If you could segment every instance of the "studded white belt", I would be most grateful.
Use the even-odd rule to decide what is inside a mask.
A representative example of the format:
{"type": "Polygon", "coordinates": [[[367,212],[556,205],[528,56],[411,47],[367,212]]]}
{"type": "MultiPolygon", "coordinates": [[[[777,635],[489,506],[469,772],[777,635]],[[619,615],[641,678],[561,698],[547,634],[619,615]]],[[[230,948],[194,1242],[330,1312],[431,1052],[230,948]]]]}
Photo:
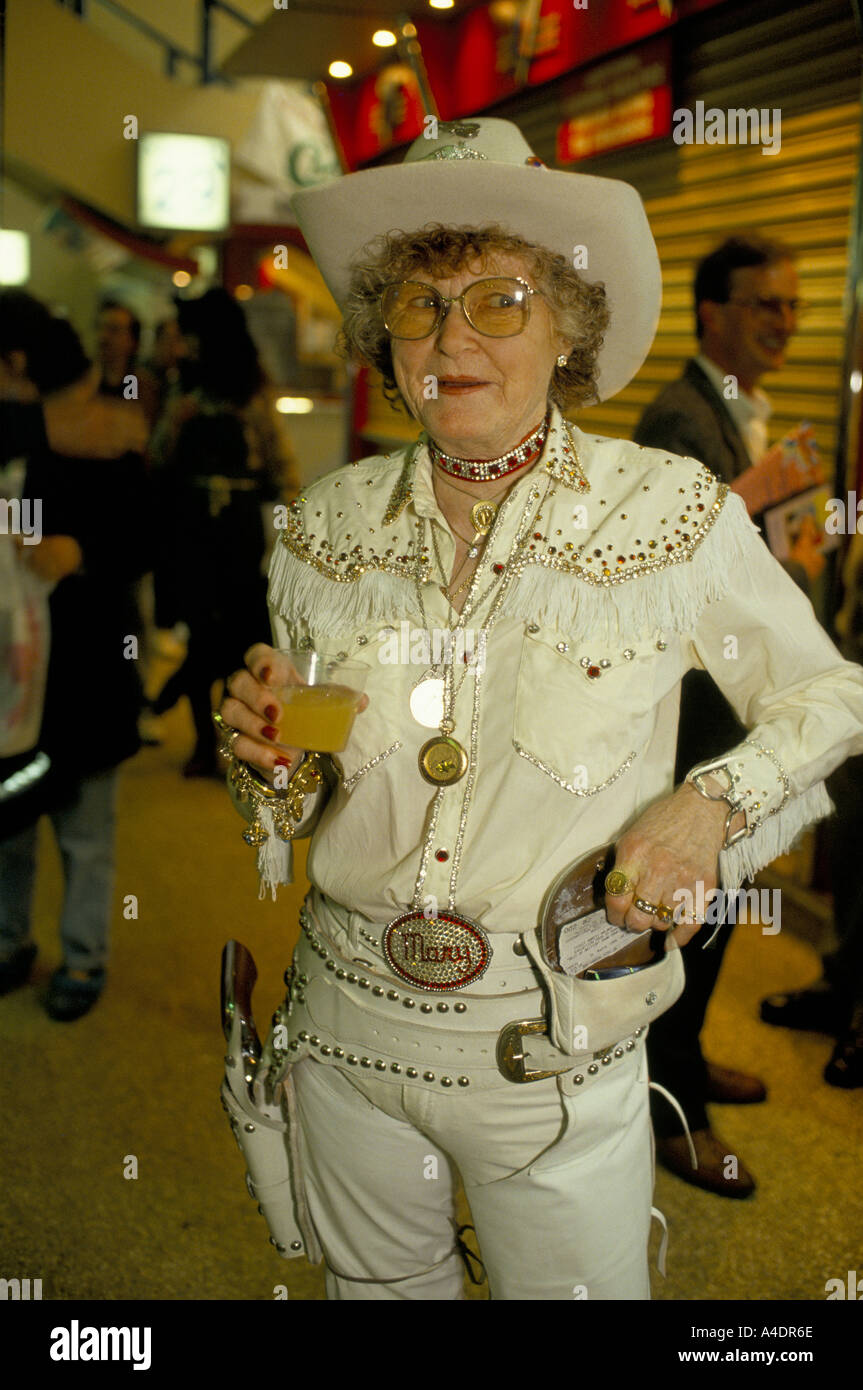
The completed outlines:
{"type": "MultiPolygon", "coordinates": [[[[274,1019],[282,1044],[272,1048],[273,1062],[290,1064],[308,1055],[348,1072],[355,1070],[391,1083],[458,1090],[508,1088],[512,1082],[566,1073],[568,1086],[587,1087],[637,1047],[645,1027],[596,1052],[566,1053],[554,1046],[544,1034],[523,1024],[542,1024],[546,997],[529,958],[512,954],[519,933],[493,934],[494,959],[481,983],[442,998],[425,998],[386,973],[383,957],[363,948],[350,957],[350,936],[338,920],[344,912],[311,893],[301,917],[303,932],[295,952],[288,998],[274,1019]],[[506,1040],[513,1066],[500,1070],[500,1044],[506,1040]],[[337,946],[323,926],[324,922],[339,936],[337,946]]],[[[369,922],[359,938],[368,946],[378,945],[369,922]]]]}

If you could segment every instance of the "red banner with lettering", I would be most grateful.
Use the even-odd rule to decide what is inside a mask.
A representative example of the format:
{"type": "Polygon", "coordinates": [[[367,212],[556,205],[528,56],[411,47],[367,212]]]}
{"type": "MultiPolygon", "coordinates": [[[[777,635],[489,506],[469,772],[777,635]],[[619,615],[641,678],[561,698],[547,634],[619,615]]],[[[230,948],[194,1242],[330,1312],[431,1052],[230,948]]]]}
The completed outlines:
{"type": "Polygon", "coordinates": [[[670,134],[672,125],[671,42],[667,36],[662,36],[596,65],[567,82],[567,94],[561,103],[567,118],[557,129],[557,164],[571,164],[601,153],[670,134]]]}

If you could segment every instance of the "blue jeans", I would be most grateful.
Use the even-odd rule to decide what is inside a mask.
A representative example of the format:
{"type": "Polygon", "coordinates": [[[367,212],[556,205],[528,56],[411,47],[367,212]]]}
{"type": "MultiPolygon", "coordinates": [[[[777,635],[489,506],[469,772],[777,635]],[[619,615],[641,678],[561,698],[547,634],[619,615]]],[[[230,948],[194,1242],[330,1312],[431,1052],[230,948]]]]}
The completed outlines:
{"type": "MultiPolygon", "coordinates": [[[[65,888],[60,928],[64,963],[70,970],[92,970],[107,964],[114,878],[114,835],[117,770],[113,768],[80,783],[72,800],[50,815],[63,864],[65,888]]],[[[36,824],[0,843],[0,959],[29,940],[32,898],[36,872],[37,828],[36,824]]]]}

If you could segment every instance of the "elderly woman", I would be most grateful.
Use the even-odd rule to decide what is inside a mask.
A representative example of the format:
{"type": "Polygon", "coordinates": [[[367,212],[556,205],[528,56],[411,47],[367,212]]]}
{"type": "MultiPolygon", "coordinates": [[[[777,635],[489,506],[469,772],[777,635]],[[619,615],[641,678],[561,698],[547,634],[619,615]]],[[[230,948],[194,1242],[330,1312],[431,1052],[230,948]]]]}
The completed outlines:
{"type": "Polygon", "coordinates": [[[494,1299],[647,1299],[652,1182],[645,1029],[682,991],[681,945],[699,929],[691,907],[719,881],[731,888],[787,847],[802,828],[830,810],[822,778],[863,741],[863,679],[822,634],[807,603],[767,552],[737,499],[700,463],[579,431],[561,413],[621,389],[642,363],[655,331],[661,277],[640,199],[627,184],[546,170],[510,123],[478,119],[417,140],[400,166],[360,173],[297,196],[297,218],[344,313],[344,340],[353,355],[374,365],[424,429],[417,445],[362,460],[317,481],[296,502],[270,568],[274,647],[252,646],[220,709],[236,802],[251,817],[263,883],[290,882],[290,836],[314,830],[306,866],[310,882],[288,996],[262,1058],[285,1117],[293,1223],[270,1216],[277,1174],[257,1185],[279,1249],[325,1260],[331,1299],[455,1299],[461,1296],[460,1242],[453,1234],[454,1169],[464,1184],[494,1299]],[[277,649],[307,648],[367,663],[367,703],[343,752],[325,760],[275,746],[279,685],[298,679],[277,649]],[[745,742],[672,789],[680,677],[693,664],[708,668],[752,732],[745,742]],[[554,885],[572,864],[612,841],[618,849],[601,920],[569,910],[554,885]],[[548,903],[577,930],[536,931],[548,903]]]}

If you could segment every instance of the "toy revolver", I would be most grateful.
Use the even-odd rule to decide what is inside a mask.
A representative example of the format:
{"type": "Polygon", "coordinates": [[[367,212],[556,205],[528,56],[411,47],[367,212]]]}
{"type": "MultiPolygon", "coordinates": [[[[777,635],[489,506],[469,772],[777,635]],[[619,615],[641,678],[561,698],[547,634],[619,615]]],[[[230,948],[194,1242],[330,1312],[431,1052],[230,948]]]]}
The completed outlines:
{"type": "Polygon", "coordinates": [[[222,953],[221,1015],[227,1046],[225,1077],[221,1089],[222,1103],[247,1166],[246,1184],[269,1228],[271,1242],[286,1259],[305,1254],[314,1264],[321,1260],[321,1252],[307,1208],[302,1181],[297,1139],[298,1128],[290,1068],[275,1087],[270,1079],[273,1071],[262,1063],[264,1054],[252,1013],[252,993],[258,974],[251,952],[239,941],[229,940],[222,953]]]}

